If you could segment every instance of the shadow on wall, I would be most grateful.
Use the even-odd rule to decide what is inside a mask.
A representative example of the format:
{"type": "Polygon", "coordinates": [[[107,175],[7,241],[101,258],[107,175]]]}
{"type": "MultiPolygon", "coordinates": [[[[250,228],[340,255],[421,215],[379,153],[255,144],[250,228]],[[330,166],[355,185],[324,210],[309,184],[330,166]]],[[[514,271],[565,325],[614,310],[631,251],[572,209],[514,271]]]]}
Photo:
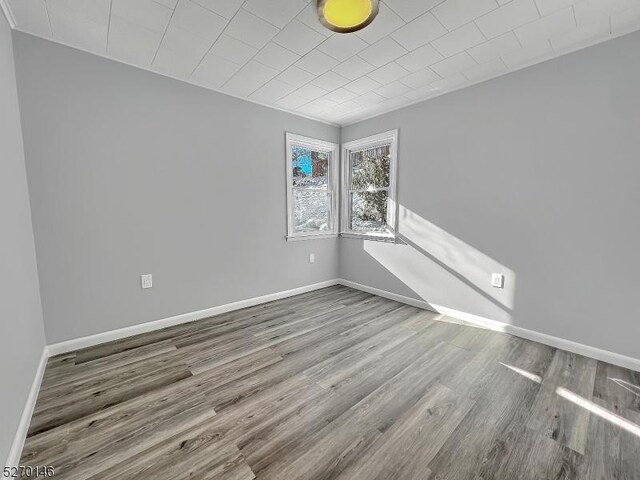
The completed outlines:
{"type": "Polygon", "coordinates": [[[436,310],[447,315],[449,309],[509,324],[512,324],[516,283],[516,275],[512,270],[413,212],[400,204],[399,209],[399,226],[398,237],[406,243],[388,243],[364,240],[365,251],[436,310]],[[491,286],[491,273],[500,273],[504,275],[504,288],[500,289],[491,286]]]}

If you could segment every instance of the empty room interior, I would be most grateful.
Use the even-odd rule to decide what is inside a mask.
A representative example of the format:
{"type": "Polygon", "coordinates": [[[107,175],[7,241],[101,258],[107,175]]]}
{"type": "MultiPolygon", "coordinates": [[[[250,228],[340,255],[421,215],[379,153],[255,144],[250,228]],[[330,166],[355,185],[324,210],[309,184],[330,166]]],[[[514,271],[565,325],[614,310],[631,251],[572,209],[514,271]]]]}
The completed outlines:
{"type": "Polygon", "coordinates": [[[640,480],[640,0],[0,0],[0,457],[4,457],[2,479],[119,480],[640,480]]]}

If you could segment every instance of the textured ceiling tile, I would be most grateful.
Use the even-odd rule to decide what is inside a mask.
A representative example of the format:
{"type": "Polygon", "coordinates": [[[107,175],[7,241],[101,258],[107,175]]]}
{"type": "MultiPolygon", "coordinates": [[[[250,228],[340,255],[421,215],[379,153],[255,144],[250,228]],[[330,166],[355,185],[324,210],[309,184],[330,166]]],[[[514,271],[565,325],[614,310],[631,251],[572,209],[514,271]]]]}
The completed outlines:
{"type": "Polygon", "coordinates": [[[315,79],[311,83],[324,89],[331,92],[349,83],[349,79],[343,77],[336,73],[332,71],[328,71],[315,79]]]}
{"type": "Polygon", "coordinates": [[[493,38],[539,18],[538,10],[535,4],[534,0],[512,0],[511,2],[477,19],[475,22],[483,33],[488,38],[493,38]]]}
{"type": "Polygon", "coordinates": [[[318,46],[318,50],[323,52],[340,61],[344,61],[358,53],[370,45],[369,44],[355,35],[345,35],[341,34],[330,37],[318,46]]]}
{"type": "Polygon", "coordinates": [[[412,0],[385,0],[385,3],[397,14],[403,19],[408,22],[423,14],[444,1],[445,0],[422,0],[418,1],[412,0]]]}
{"type": "Polygon", "coordinates": [[[47,37],[52,36],[47,9],[45,4],[45,0],[32,0],[28,1],[20,0],[9,0],[9,6],[16,20],[18,28],[47,37]]]}
{"type": "Polygon", "coordinates": [[[487,40],[477,27],[475,23],[470,23],[448,34],[441,37],[433,42],[432,43],[435,49],[439,51],[443,56],[448,57],[456,54],[480,44],[487,40]]]}
{"type": "Polygon", "coordinates": [[[216,40],[227,24],[227,19],[204,8],[189,0],[180,0],[177,5],[170,23],[176,26],[208,40],[212,41],[216,40]]]}
{"type": "Polygon", "coordinates": [[[119,17],[127,20],[131,23],[139,26],[143,29],[164,33],[171,18],[173,10],[157,3],[152,0],[137,0],[133,2],[129,0],[113,0],[111,13],[113,17],[119,17]]]}
{"type": "Polygon", "coordinates": [[[258,52],[254,58],[258,61],[264,64],[281,71],[295,63],[301,56],[288,50],[283,47],[271,42],[258,52]]]}
{"type": "Polygon", "coordinates": [[[325,40],[324,36],[297,20],[294,20],[275,36],[274,41],[280,45],[300,55],[304,55],[316,47],[325,40]]]}
{"type": "Polygon", "coordinates": [[[313,50],[296,62],[296,66],[318,76],[321,75],[330,70],[338,64],[338,61],[324,53],[317,50],[313,50]]]}
{"type": "Polygon", "coordinates": [[[382,2],[379,6],[379,13],[374,22],[364,29],[356,33],[356,35],[368,43],[372,44],[380,40],[384,37],[392,33],[399,28],[405,25],[405,21],[382,2]]]}
{"type": "Polygon", "coordinates": [[[254,92],[250,97],[258,101],[266,103],[273,103],[291,93],[296,89],[292,86],[276,79],[273,79],[254,92]]]}
{"type": "Polygon", "coordinates": [[[460,86],[467,83],[467,78],[461,73],[457,73],[432,83],[431,86],[437,90],[449,90],[460,86]]]}
{"type": "Polygon", "coordinates": [[[301,10],[307,6],[306,0],[246,0],[243,7],[255,15],[280,28],[282,28],[290,22],[301,10]]]}
{"type": "Polygon", "coordinates": [[[640,6],[635,8],[625,10],[621,12],[616,12],[611,15],[611,28],[613,33],[619,33],[640,28],[640,6]]]}
{"type": "Polygon", "coordinates": [[[404,68],[412,72],[415,72],[444,59],[444,58],[432,45],[425,45],[396,60],[396,62],[404,68]]]}
{"type": "Polygon", "coordinates": [[[112,15],[109,30],[109,36],[107,53],[125,61],[146,67],[150,66],[159,47],[164,32],[153,31],[141,28],[137,25],[126,19],[112,15]]]}
{"type": "Polygon", "coordinates": [[[511,52],[520,48],[521,46],[514,33],[509,31],[508,33],[479,45],[468,50],[468,52],[477,62],[482,63],[487,62],[507,53],[511,52]]]}
{"type": "Polygon", "coordinates": [[[374,104],[378,104],[386,100],[386,98],[378,94],[373,91],[367,93],[353,99],[354,102],[360,105],[367,106],[374,104]]]}
{"type": "Polygon", "coordinates": [[[316,99],[325,95],[327,92],[326,90],[312,84],[308,84],[293,92],[298,96],[305,98],[309,101],[316,99]]]}
{"type": "MultiPolygon", "coordinates": [[[[203,7],[230,20],[233,17],[243,4],[244,0],[191,0],[203,7]]],[[[177,1],[173,0],[174,5],[177,1]]]]}
{"type": "Polygon", "coordinates": [[[329,30],[321,24],[319,20],[317,11],[316,2],[312,1],[296,16],[296,19],[312,29],[326,37],[333,35],[333,32],[329,30]]]}
{"type": "MultiPolygon", "coordinates": [[[[178,0],[152,0],[160,4],[172,9],[173,10],[176,6],[178,2],[178,0]]],[[[222,1],[224,0],[219,0],[222,1]]]]}
{"type": "Polygon", "coordinates": [[[343,103],[353,99],[359,95],[344,88],[339,88],[325,95],[324,97],[337,103],[343,103]]]}
{"type": "Polygon", "coordinates": [[[97,23],[85,17],[74,15],[68,15],[55,9],[49,9],[49,15],[53,34],[56,39],[64,43],[68,43],[77,47],[102,54],[106,52],[108,27],[108,24],[101,23],[97,23]]]}
{"type": "Polygon", "coordinates": [[[411,51],[436,39],[448,33],[442,24],[430,13],[426,13],[409,23],[392,34],[391,36],[406,49],[411,51]]]}
{"type": "Polygon", "coordinates": [[[479,17],[495,9],[499,6],[496,0],[447,0],[434,8],[432,12],[439,21],[449,30],[454,30],[479,17]]]}
{"type": "Polygon", "coordinates": [[[547,40],[531,45],[501,56],[508,68],[516,68],[547,57],[552,54],[553,50],[550,41],[547,40]]]}
{"type": "Polygon", "coordinates": [[[639,6],[640,2],[637,0],[582,0],[575,3],[574,8],[575,13],[578,24],[584,24],[591,23],[598,20],[604,16],[606,17],[639,6]]]}
{"type": "Polygon", "coordinates": [[[340,64],[333,68],[333,71],[351,80],[354,80],[374,70],[376,67],[359,57],[354,57],[340,64]]]}
{"type": "Polygon", "coordinates": [[[640,0],[381,0],[379,16],[367,28],[352,34],[335,34],[319,24],[315,0],[122,0],[46,0],[6,0],[9,4],[20,29],[154,71],[243,98],[306,114],[319,119],[343,122],[354,121],[417,101],[426,99],[611,38],[616,35],[640,29],[640,0]]]}
{"type": "Polygon", "coordinates": [[[516,35],[523,46],[538,42],[570,31],[576,28],[576,24],[573,9],[570,7],[557,12],[549,16],[541,18],[528,24],[521,26],[514,31],[516,35]]]}
{"type": "Polygon", "coordinates": [[[203,58],[211,46],[211,42],[183,29],[170,25],[167,30],[164,36],[161,44],[153,63],[153,68],[180,78],[188,78],[203,58]]]}
{"type": "Polygon", "coordinates": [[[47,5],[50,13],[54,11],[58,16],[77,17],[99,24],[108,24],[110,8],[110,0],[48,0],[47,5]]]}
{"type": "Polygon", "coordinates": [[[250,60],[259,50],[223,33],[217,40],[212,47],[210,53],[217,56],[231,61],[238,64],[243,64],[250,60]]]}
{"type": "Polygon", "coordinates": [[[602,17],[601,19],[588,24],[582,25],[567,32],[553,37],[550,40],[553,47],[556,52],[570,49],[590,41],[601,41],[610,35],[611,24],[608,17],[602,17]]]}
{"type": "Polygon", "coordinates": [[[390,37],[386,37],[370,46],[361,52],[360,52],[359,56],[372,65],[379,67],[402,56],[408,51],[390,37]]]}
{"type": "Polygon", "coordinates": [[[499,74],[506,73],[507,68],[501,58],[494,58],[494,59],[482,64],[474,66],[463,71],[462,73],[470,80],[477,81],[498,75],[499,74]]]}
{"type": "Polygon", "coordinates": [[[261,48],[265,45],[279,32],[278,28],[261,19],[242,9],[241,8],[229,23],[225,30],[226,34],[239,40],[255,48],[261,48]]]}
{"type": "Polygon", "coordinates": [[[439,80],[441,77],[429,68],[426,68],[401,79],[400,82],[412,88],[419,88],[424,86],[429,85],[433,82],[439,80]]]}
{"type": "Polygon", "coordinates": [[[296,87],[300,87],[303,85],[308,83],[316,77],[316,76],[306,71],[299,68],[294,65],[288,68],[280,74],[277,78],[287,83],[296,87]]]}
{"type": "Polygon", "coordinates": [[[202,61],[193,73],[191,79],[198,84],[212,88],[219,88],[227,82],[242,66],[229,60],[210,53],[202,61]]]}
{"type": "Polygon", "coordinates": [[[380,83],[368,77],[363,77],[347,84],[344,88],[355,93],[362,95],[382,86],[380,83]]]}
{"type": "Polygon", "coordinates": [[[535,0],[539,11],[542,16],[545,16],[555,12],[576,3],[577,0],[535,0]]]}
{"type": "Polygon", "coordinates": [[[429,98],[436,96],[440,92],[430,85],[426,85],[416,89],[414,89],[403,95],[413,101],[423,100],[429,98]]]}
{"type": "Polygon", "coordinates": [[[403,77],[408,75],[410,72],[395,62],[392,62],[368,74],[368,76],[383,85],[391,83],[403,77]]]}
{"type": "Polygon", "coordinates": [[[310,101],[305,97],[293,93],[277,101],[276,104],[277,106],[282,108],[294,110],[304,105],[310,101]]]}
{"type": "Polygon", "coordinates": [[[446,77],[450,76],[463,70],[477,65],[477,62],[470,56],[465,51],[454,56],[448,58],[431,66],[430,68],[441,76],[446,77]]]}
{"type": "Polygon", "coordinates": [[[412,88],[405,84],[400,81],[396,81],[389,84],[388,85],[384,85],[378,89],[374,90],[377,94],[381,95],[388,99],[401,96],[412,89],[412,88]]]}
{"type": "Polygon", "coordinates": [[[277,75],[278,71],[258,62],[251,60],[245,65],[223,86],[223,90],[235,95],[248,96],[277,75]]]}

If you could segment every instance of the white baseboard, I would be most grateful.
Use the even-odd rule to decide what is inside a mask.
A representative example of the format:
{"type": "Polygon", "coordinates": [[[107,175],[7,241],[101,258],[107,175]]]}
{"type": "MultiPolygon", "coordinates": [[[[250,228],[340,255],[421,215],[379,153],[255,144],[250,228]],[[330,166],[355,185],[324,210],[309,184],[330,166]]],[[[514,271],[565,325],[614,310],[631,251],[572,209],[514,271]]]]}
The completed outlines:
{"type": "Polygon", "coordinates": [[[219,306],[175,316],[134,326],[58,343],[45,347],[21,417],[5,466],[15,466],[19,462],[30,421],[35,405],[48,358],[52,356],[123,338],[201,319],[220,314],[253,306],[339,284],[420,308],[442,314],[469,325],[506,333],[633,370],[640,371],[640,360],[586,345],[478,316],[446,307],[431,304],[427,302],[343,279],[336,279],[239,301],[219,306]]]}
{"type": "Polygon", "coordinates": [[[510,334],[516,336],[605,362],[640,372],[640,359],[630,357],[572,341],[501,322],[442,306],[428,303],[424,301],[400,295],[339,278],[338,282],[343,285],[414,306],[439,313],[459,320],[464,324],[510,334]]]}
{"type": "Polygon", "coordinates": [[[338,280],[329,280],[323,282],[265,295],[192,312],[182,314],[133,326],[56,343],[48,346],[49,355],[53,356],[117,340],[128,337],[198,320],[225,313],[285,298],[338,284],[338,280]]]}
{"type": "Polygon", "coordinates": [[[337,283],[348,287],[366,292],[375,295],[386,298],[413,306],[431,311],[435,311],[427,302],[409,297],[390,292],[372,287],[354,282],[344,279],[338,279],[337,283]]]}
{"type": "Polygon", "coordinates": [[[33,382],[29,392],[11,448],[5,466],[18,466],[34,409],[44,374],[47,361],[49,357],[48,348],[45,346],[43,350],[33,382]]]}
{"type": "Polygon", "coordinates": [[[564,350],[636,371],[640,371],[640,359],[638,359],[569,340],[538,332],[514,325],[504,323],[441,306],[437,305],[432,305],[439,313],[459,319],[464,322],[483,328],[506,333],[564,350]]]}

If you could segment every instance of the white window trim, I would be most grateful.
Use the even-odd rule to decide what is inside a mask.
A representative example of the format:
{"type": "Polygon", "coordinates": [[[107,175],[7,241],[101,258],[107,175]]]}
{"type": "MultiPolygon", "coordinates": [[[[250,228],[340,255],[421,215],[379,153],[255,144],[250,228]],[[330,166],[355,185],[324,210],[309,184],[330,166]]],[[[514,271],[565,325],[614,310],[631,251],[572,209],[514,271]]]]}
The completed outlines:
{"type": "Polygon", "coordinates": [[[342,145],[341,169],[342,173],[341,192],[341,236],[352,238],[358,238],[385,241],[395,241],[395,233],[397,229],[398,208],[397,201],[397,171],[398,149],[398,129],[385,132],[349,142],[342,145]],[[391,147],[390,176],[389,192],[388,196],[390,204],[387,213],[387,223],[391,231],[387,234],[359,232],[348,229],[350,213],[349,202],[349,193],[350,189],[349,180],[349,166],[350,152],[390,143],[391,147]]]}
{"type": "Polygon", "coordinates": [[[295,241],[332,238],[338,236],[339,212],[339,158],[340,146],[335,143],[320,140],[286,132],[286,164],[287,194],[286,198],[287,202],[287,241],[295,241]],[[293,178],[292,153],[294,145],[332,153],[331,154],[328,169],[328,193],[330,197],[330,230],[326,231],[310,232],[294,232],[294,221],[293,178]]]}

